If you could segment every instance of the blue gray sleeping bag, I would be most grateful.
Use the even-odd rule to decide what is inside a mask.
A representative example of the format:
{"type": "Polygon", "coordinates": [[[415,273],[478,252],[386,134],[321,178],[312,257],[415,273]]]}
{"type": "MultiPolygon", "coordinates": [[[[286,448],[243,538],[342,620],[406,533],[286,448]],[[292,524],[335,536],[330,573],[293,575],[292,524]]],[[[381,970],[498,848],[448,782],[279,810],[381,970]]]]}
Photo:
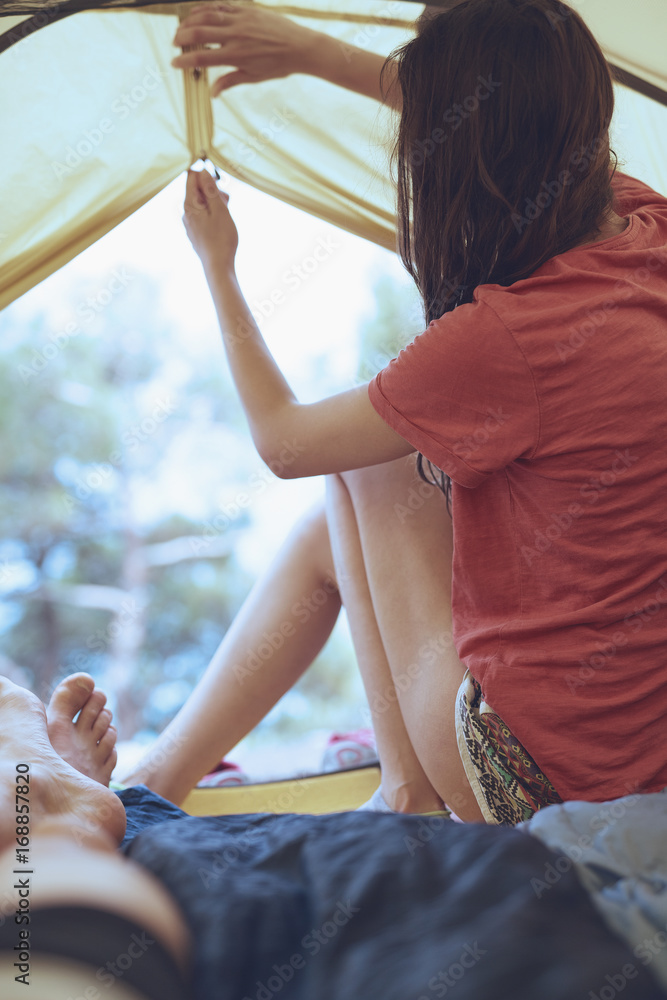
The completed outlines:
{"type": "Polygon", "coordinates": [[[610,1000],[620,993],[625,1000],[656,1000],[667,995],[659,984],[657,956],[648,963],[638,950],[636,915],[642,914],[641,933],[655,933],[667,901],[658,829],[665,831],[667,797],[645,796],[592,838],[591,853],[573,862],[571,846],[602,808],[581,803],[550,807],[522,830],[456,824],[441,819],[362,813],[325,815],[189,817],[140,786],[120,793],[128,811],[128,835],[123,847],[128,856],[154,873],[178,900],[193,934],[194,952],[192,990],[196,1000],[426,1000],[450,996],[458,1000],[610,1000]]]}

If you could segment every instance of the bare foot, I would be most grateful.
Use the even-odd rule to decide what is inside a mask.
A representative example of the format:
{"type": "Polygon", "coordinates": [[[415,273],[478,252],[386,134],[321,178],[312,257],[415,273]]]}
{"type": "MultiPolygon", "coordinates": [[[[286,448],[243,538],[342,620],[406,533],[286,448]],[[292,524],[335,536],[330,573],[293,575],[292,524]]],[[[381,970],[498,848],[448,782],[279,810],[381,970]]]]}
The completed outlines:
{"type": "Polygon", "coordinates": [[[424,782],[420,783],[407,781],[403,783],[385,781],[381,783],[379,791],[384,802],[393,812],[408,813],[425,813],[441,811],[445,808],[442,801],[429,784],[424,788],[424,782]]]}
{"type": "Polygon", "coordinates": [[[53,829],[82,845],[110,838],[116,846],[122,838],[125,828],[125,811],[118,797],[93,778],[78,771],[59,755],[50,742],[45,709],[40,699],[29,691],[4,678],[0,678],[0,849],[15,844],[19,787],[28,790],[21,792],[28,801],[31,833],[53,829]],[[17,765],[29,765],[29,781],[17,770],[17,765]]]}
{"type": "Polygon", "coordinates": [[[117,759],[115,746],[117,735],[116,729],[111,725],[112,713],[105,708],[106,696],[96,688],[93,678],[85,673],[75,673],[64,679],[54,690],[47,709],[48,734],[54,748],[62,758],[83,774],[107,786],[117,759]],[[79,712],[77,722],[72,721],[79,712]]]}

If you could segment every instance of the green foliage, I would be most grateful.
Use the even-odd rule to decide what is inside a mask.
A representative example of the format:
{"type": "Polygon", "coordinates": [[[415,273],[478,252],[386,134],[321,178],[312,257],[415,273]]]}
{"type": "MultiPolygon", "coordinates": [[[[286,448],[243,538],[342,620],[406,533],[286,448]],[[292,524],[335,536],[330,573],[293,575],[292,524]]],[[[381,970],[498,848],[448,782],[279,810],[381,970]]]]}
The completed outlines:
{"type": "MultiPolygon", "coordinates": [[[[244,525],[230,523],[228,549],[205,563],[213,567],[204,585],[193,585],[192,574],[200,564],[187,541],[202,536],[202,519],[182,515],[182,494],[172,504],[160,486],[171,479],[163,468],[171,450],[182,447],[206,404],[206,431],[222,426],[238,436],[242,418],[228,381],[185,360],[175,366],[178,350],[175,331],[159,320],[159,288],[143,277],[112,300],[101,314],[69,336],[54,328],[34,292],[35,312],[25,318],[26,300],[3,313],[0,341],[0,414],[4,430],[0,464],[0,587],[4,656],[26,671],[25,677],[42,697],[47,697],[57,680],[72,669],[86,669],[113,691],[121,730],[127,736],[148,707],[165,656],[187,655],[190,665],[186,678],[192,686],[225,630],[249,582],[233,558],[233,538],[244,525]],[[184,542],[170,563],[151,565],[153,547],[180,539],[184,542]],[[151,490],[157,502],[151,512],[151,490]]],[[[191,476],[193,493],[201,486],[195,467],[175,469],[171,480],[191,476]]],[[[85,284],[72,290],[72,302],[85,305],[92,293],[85,284]]],[[[228,483],[243,482],[243,469],[225,469],[228,483]]],[[[217,498],[208,485],[208,514],[215,514],[217,498]]],[[[159,728],[166,720],[153,714],[153,723],[159,728]]]]}
{"type": "Polygon", "coordinates": [[[374,286],[376,309],[374,315],[364,323],[360,332],[360,363],[358,373],[359,381],[367,381],[390,362],[411,339],[423,330],[423,313],[417,291],[412,283],[398,283],[391,275],[379,274],[374,286]]]}
{"type": "MultiPolygon", "coordinates": [[[[139,275],[100,309],[100,293],[91,279],[70,290],[72,306],[65,318],[35,290],[0,316],[0,413],[4,443],[0,455],[0,626],[6,670],[46,699],[59,678],[76,669],[88,670],[108,692],[121,737],[162,729],[197,681],[253,583],[236,556],[241,540],[255,529],[256,511],[252,506],[233,517],[223,517],[215,531],[204,531],[245,487],[261,465],[248,436],[242,412],[221,358],[219,367],[183,354],[178,332],[160,310],[160,288],[145,276],[139,275]]],[[[260,729],[267,740],[313,728],[359,726],[363,694],[348,636],[338,628],[314,665],[260,729]]],[[[422,328],[415,297],[391,279],[377,281],[377,313],[361,330],[360,378],[369,378],[422,328]]]]}

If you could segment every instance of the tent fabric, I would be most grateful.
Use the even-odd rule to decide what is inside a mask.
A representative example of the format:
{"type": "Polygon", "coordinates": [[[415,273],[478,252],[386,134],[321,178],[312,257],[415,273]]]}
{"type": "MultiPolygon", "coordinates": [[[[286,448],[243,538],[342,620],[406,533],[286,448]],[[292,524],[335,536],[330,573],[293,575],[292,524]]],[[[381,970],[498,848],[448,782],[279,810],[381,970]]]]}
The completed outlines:
{"type": "Polygon", "coordinates": [[[193,788],[181,807],[187,814],[199,816],[262,813],[304,813],[317,815],[354,810],[368,800],[380,786],[380,768],[373,765],[348,770],[284,780],[214,788],[193,788]]]}
{"type": "MultiPolygon", "coordinates": [[[[149,200],[203,154],[231,176],[386,248],[395,249],[394,189],[388,172],[387,149],[396,115],[369,98],[349,92],[322,80],[300,75],[233,88],[211,101],[208,74],[171,68],[173,34],[191,4],[88,10],[55,20],[67,5],[12,2],[14,11],[43,9],[43,27],[25,32],[31,17],[22,14],[0,17],[0,32],[13,34],[13,44],[0,54],[0,127],[6,154],[0,163],[0,307],[5,306],[73,258],[149,200]]],[[[330,34],[344,46],[355,45],[384,55],[410,37],[423,6],[403,0],[294,0],[289,6],[269,0],[262,5],[330,34]]],[[[667,65],[659,42],[667,36],[667,6],[660,0],[634,0],[631,15],[624,0],[575,0],[615,63],[652,86],[667,88],[667,65]]],[[[619,86],[621,152],[629,170],[667,195],[667,108],[619,86]]],[[[0,13],[11,8],[0,0],[0,13]]]]}
{"type": "MultiPolygon", "coordinates": [[[[0,129],[9,151],[0,164],[3,209],[0,228],[0,306],[4,306],[71,259],[148,201],[203,153],[225,172],[308,212],[392,249],[395,245],[393,191],[386,173],[386,157],[372,139],[386,140],[392,113],[372,100],[320,80],[298,75],[234,89],[210,102],[208,73],[199,76],[171,68],[173,34],[189,6],[175,4],[166,15],[148,10],[93,11],[75,14],[29,35],[0,55],[0,93],[12,96],[2,101],[0,129]]],[[[321,1],[314,15],[304,3],[299,22],[326,30],[344,44],[356,44],[384,54],[409,37],[421,6],[390,0],[384,10],[375,0],[336,0],[342,8],[321,1]],[[377,14],[392,23],[375,24],[377,14]],[[322,12],[336,13],[336,18],[320,18],[322,12]]],[[[281,13],[281,4],[269,5],[281,13]]]]}

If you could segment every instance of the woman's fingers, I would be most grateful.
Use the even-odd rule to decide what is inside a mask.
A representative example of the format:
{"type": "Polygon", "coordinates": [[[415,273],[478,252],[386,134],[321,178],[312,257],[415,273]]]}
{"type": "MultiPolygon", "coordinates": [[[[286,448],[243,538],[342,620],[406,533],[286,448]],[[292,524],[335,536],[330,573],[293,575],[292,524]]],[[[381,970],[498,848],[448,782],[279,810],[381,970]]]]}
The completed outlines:
{"type": "Polygon", "coordinates": [[[217,46],[206,59],[213,57],[212,61],[202,62],[199,58],[199,52],[181,54],[172,60],[172,65],[176,68],[186,69],[206,65],[224,65],[221,49],[224,43],[231,41],[229,31],[232,19],[226,13],[204,9],[199,13],[192,13],[180,26],[173,40],[173,44],[178,47],[184,47],[203,44],[217,46]]]}
{"type": "Polygon", "coordinates": [[[244,83],[254,82],[252,77],[241,69],[228,73],[215,80],[210,89],[211,96],[216,97],[223,91],[237,85],[244,83]]]}
{"type": "Polygon", "coordinates": [[[173,59],[171,65],[176,68],[184,69],[188,68],[213,66],[220,65],[229,65],[232,63],[226,63],[221,54],[222,48],[216,48],[214,49],[202,49],[181,54],[173,59]]]}
{"type": "Polygon", "coordinates": [[[202,174],[205,173],[209,176],[206,171],[197,171],[189,170],[186,182],[186,194],[184,208],[186,212],[199,211],[208,205],[208,200],[205,191],[202,186],[202,174]]]}
{"type": "Polygon", "coordinates": [[[173,44],[177,46],[205,43],[222,43],[229,35],[229,30],[234,24],[235,18],[231,12],[204,9],[200,12],[189,15],[180,25],[174,37],[173,44]]]}
{"type": "Polygon", "coordinates": [[[233,23],[234,17],[234,12],[238,13],[238,9],[230,8],[222,10],[211,7],[204,7],[190,13],[180,24],[176,32],[176,38],[178,38],[184,30],[201,25],[215,27],[220,27],[226,24],[233,23]]]}
{"type": "Polygon", "coordinates": [[[173,58],[171,64],[176,69],[190,69],[195,66],[234,66],[236,62],[231,53],[225,58],[226,49],[221,45],[217,48],[213,49],[196,49],[191,52],[184,52],[180,55],[173,58]]]}
{"type": "Polygon", "coordinates": [[[202,44],[212,44],[221,45],[229,39],[226,30],[222,27],[201,24],[182,28],[174,39],[174,45],[183,46],[202,44]]]}
{"type": "Polygon", "coordinates": [[[188,17],[201,12],[211,13],[212,12],[233,12],[238,11],[238,5],[221,2],[219,3],[205,3],[199,4],[192,8],[190,15],[188,17]]]}
{"type": "Polygon", "coordinates": [[[186,185],[186,194],[184,207],[186,211],[199,210],[204,206],[210,211],[215,209],[216,205],[221,201],[226,206],[229,199],[229,193],[220,191],[214,179],[206,169],[197,171],[190,169],[187,176],[186,185]]]}
{"type": "Polygon", "coordinates": [[[233,266],[238,242],[238,233],[227,206],[228,196],[219,191],[214,180],[206,170],[196,171],[190,169],[187,176],[183,221],[188,237],[205,268],[226,269],[233,266]]]}
{"type": "Polygon", "coordinates": [[[210,47],[180,54],[171,63],[177,68],[226,66],[245,71],[248,75],[248,82],[284,76],[292,72],[300,72],[311,48],[314,32],[277,13],[251,5],[231,7],[205,8],[192,14],[182,22],[173,41],[179,47],[204,46],[210,47]]]}

